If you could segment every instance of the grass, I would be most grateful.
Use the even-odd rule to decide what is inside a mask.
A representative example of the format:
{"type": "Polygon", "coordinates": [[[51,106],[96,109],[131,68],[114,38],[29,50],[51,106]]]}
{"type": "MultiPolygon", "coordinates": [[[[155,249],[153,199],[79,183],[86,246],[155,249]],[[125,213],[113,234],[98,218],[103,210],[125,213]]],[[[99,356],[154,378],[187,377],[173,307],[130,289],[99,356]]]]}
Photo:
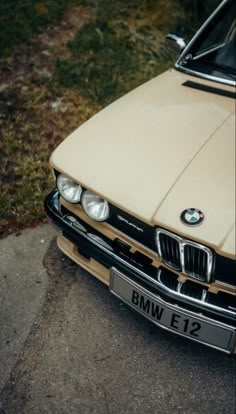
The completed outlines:
{"type": "Polygon", "coordinates": [[[53,182],[48,165],[48,159],[51,152],[70,132],[76,128],[78,123],[82,123],[94,113],[95,109],[77,94],[72,91],[62,97],[58,96],[56,100],[44,86],[33,86],[25,101],[21,100],[21,110],[11,114],[11,123],[9,119],[2,123],[0,143],[0,155],[1,167],[0,180],[1,184],[0,203],[0,233],[7,234],[26,226],[31,226],[44,220],[43,202],[46,195],[53,187],[53,182]],[[66,118],[63,115],[63,105],[57,112],[53,108],[53,103],[64,102],[67,112],[66,118]]]}
{"type": "Polygon", "coordinates": [[[163,71],[173,63],[173,58],[167,51],[164,40],[163,27],[174,22],[174,18],[170,3],[160,0],[156,2],[152,1],[148,2],[137,0],[129,1],[128,6],[126,1],[118,1],[114,4],[106,0],[97,1],[96,15],[78,30],[73,40],[68,43],[69,58],[56,60],[54,79],[55,83],[66,88],[71,87],[78,87],[81,93],[95,103],[105,106],[133,88],[163,71]]]}
{"type": "MultiPolygon", "coordinates": [[[[187,19],[182,2],[175,0],[129,0],[117,0],[113,3],[109,0],[88,1],[87,4],[93,4],[96,10],[96,15],[78,30],[73,40],[68,43],[69,56],[65,59],[57,59],[55,66],[54,83],[64,87],[78,87],[81,93],[92,101],[103,106],[108,104],[145,81],[159,74],[172,65],[175,57],[167,51],[164,35],[170,31],[179,31],[188,38],[192,37],[200,23],[194,12],[197,12],[192,6],[189,10],[187,19]]],[[[219,0],[208,0],[198,11],[200,17],[203,21],[211,6],[219,4],[219,0]]]]}
{"type": "Polygon", "coordinates": [[[4,0],[0,2],[0,57],[8,53],[24,42],[30,40],[33,34],[38,31],[43,27],[53,22],[59,18],[62,17],[64,12],[68,7],[80,2],[77,0],[32,0],[10,0],[4,1],[4,0]]]}
{"type": "Polygon", "coordinates": [[[29,0],[11,0],[0,3],[0,66],[3,70],[4,78],[0,86],[0,187],[0,236],[15,232],[26,226],[32,226],[45,220],[43,200],[54,184],[48,166],[48,159],[53,149],[71,132],[101,108],[133,88],[168,68],[173,63],[173,57],[168,52],[164,43],[165,33],[183,24],[185,16],[177,0],[118,0],[114,2],[106,0],[45,0],[41,2],[29,0]],[[71,15],[79,15],[78,22],[73,23],[66,17],[57,22],[58,33],[52,40],[52,31],[48,25],[63,15],[66,7],[77,4],[81,5],[71,11],[71,15]],[[43,28],[49,45],[42,44],[42,36],[32,38],[33,34],[43,28]],[[69,36],[61,37],[64,27],[69,27],[69,36]],[[26,41],[28,45],[16,47],[26,41]],[[71,39],[64,45],[66,38],[71,39]]]}

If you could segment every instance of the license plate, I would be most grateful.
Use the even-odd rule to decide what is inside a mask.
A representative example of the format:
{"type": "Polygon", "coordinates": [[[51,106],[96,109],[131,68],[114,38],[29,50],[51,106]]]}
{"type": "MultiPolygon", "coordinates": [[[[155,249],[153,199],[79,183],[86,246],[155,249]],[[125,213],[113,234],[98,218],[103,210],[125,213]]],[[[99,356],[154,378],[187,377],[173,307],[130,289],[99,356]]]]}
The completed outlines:
{"type": "Polygon", "coordinates": [[[157,325],[174,332],[180,335],[185,336],[194,340],[228,352],[232,351],[235,335],[235,329],[226,327],[224,324],[212,320],[203,316],[194,317],[192,312],[181,309],[176,305],[170,305],[158,296],[153,294],[126,276],[116,269],[112,267],[110,278],[110,291],[116,296],[157,325]]]}

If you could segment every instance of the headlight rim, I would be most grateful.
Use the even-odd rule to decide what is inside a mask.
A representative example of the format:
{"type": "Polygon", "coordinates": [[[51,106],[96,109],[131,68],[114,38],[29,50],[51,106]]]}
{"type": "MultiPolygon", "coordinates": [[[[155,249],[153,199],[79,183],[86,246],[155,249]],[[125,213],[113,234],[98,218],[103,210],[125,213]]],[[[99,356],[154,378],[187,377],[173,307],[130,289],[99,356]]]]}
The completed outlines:
{"type": "Polygon", "coordinates": [[[68,176],[62,173],[59,173],[56,178],[56,185],[60,195],[65,201],[71,204],[78,204],[81,202],[81,198],[83,191],[83,189],[81,185],[68,176]],[[77,201],[72,201],[72,199],[66,196],[65,195],[60,187],[59,181],[60,179],[60,177],[62,177],[66,179],[72,183],[78,186],[80,190],[79,193],[79,198],[75,200],[77,201]]]}
{"type": "Polygon", "coordinates": [[[109,202],[105,199],[101,197],[97,194],[89,190],[85,189],[82,193],[80,203],[81,201],[81,205],[84,211],[90,219],[96,222],[106,222],[110,216],[111,212],[110,211],[110,207],[109,202]],[[92,216],[84,206],[84,199],[88,193],[94,196],[99,198],[104,201],[107,207],[107,213],[105,217],[99,219],[92,216]]]}

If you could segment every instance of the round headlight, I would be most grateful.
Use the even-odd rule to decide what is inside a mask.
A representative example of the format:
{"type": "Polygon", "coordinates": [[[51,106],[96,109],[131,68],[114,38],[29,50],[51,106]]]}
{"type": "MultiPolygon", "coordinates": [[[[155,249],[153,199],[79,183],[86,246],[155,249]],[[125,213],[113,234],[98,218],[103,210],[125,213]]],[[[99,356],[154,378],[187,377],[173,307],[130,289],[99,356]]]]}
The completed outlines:
{"type": "Polygon", "coordinates": [[[81,203],[86,214],[92,219],[96,221],[104,221],[108,218],[110,211],[108,202],[97,195],[87,190],[87,191],[83,192],[81,200],[81,203]]]}
{"type": "Polygon", "coordinates": [[[71,203],[77,203],[80,201],[82,190],[81,186],[68,177],[67,177],[62,174],[60,174],[57,178],[57,187],[59,191],[61,196],[67,201],[71,203]]]}

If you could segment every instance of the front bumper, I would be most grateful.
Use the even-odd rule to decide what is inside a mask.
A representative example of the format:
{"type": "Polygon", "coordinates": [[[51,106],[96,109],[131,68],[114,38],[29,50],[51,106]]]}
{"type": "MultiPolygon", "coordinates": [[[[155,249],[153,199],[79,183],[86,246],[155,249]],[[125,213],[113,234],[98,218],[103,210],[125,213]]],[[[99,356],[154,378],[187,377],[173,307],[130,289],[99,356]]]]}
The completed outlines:
{"type": "MultiPolygon", "coordinates": [[[[197,300],[179,295],[161,284],[159,278],[160,273],[168,278],[170,271],[161,267],[158,269],[152,266],[151,262],[146,261],[144,256],[139,260],[135,258],[124,247],[112,240],[102,235],[90,225],[79,218],[72,213],[68,212],[66,213],[61,211],[58,191],[54,190],[48,196],[45,201],[45,210],[49,219],[57,228],[62,237],[59,243],[59,247],[74,260],[96,276],[103,280],[89,264],[96,262],[100,270],[112,274],[114,269],[127,277],[133,285],[139,286],[141,290],[148,292],[152,297],[157,298],[167,306],[176,309],[182,314],[215,326],[231,332],[230,339],[227,344],[222,347],[212,344],[209,342],[189,337],[194,340],[229,353],[233,352],[235,345],[235,315],[231,312],[222,312],[222,310],[214,306],[206,307],[205,304],[197,300]],[[69,241],[74,248],[71,255],[63,246],[63,239],[69,241]]],[[[158,324],[168,330],[173,330],[158,324]]]]}

